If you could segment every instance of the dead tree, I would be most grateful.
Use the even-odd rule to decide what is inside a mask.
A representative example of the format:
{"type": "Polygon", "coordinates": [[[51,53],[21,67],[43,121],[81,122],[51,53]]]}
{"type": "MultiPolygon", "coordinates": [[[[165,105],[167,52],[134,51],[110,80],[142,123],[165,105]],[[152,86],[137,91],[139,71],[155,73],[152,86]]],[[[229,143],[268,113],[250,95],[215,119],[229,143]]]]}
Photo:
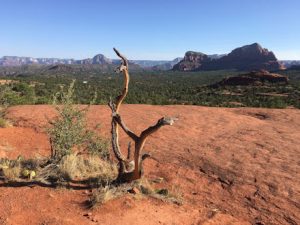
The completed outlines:
{"type": "Polygon", "coordinates": [[[128,66],[128,62],[126,58],[119,51],[114,48],[114,50],[117,55],[121,60],[121,64],[117,71],[118,72],[123,73],[124,79],[124,84],[123,89],[120,95],[116,97],[115,101],[111,100],[108,105],[111,109],[112,113],[111,132],[112,138],[112,148],[115,156],[119,164],[119,168],[117,182],[130,182],[141,178],[143,169],[143,161],[151,155],[147,154],[141,154],[146,141],[149,136],[159,130],[162,126],[167,125],[171,125],[175,122],[175,118],[170,118],[164,117],[158,120],[156,124],[142,131],[140,135],[138,135],[133,132],[126,126],[119,113],[120,107],[128,92],[129,77],[128,66]],[[119,137],[119,127],[133,140],[134,144],[134,155],[133,160],[130,160],[131,156],[131,146],[129,142],[127,157],[124,157],[120,149],[118,137],[119,137]]]}

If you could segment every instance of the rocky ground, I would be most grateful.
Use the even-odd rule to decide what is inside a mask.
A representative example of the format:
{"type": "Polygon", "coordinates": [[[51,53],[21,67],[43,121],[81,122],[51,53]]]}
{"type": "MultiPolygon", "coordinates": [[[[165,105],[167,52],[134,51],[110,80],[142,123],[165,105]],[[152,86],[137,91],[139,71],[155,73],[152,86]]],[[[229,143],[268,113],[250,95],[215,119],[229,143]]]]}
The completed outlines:
{"type": "MultiPolygon", "coordinates": [[[[180,118],[173,126],[164,127],[146,142],[145,151],[151,152],[153,158],[149,159],[145,162],[145,176],[149,179],[164,178],[160,185],[183,195],[184,199],[183,206],[151,198],[129,194],[123,197],[108,202],[93,210],[87,209],[85,204],[90,192],[86,190],[70,190],[62,188],[48,188],[37,186],[13,187],[0,183],[0,224],[122,224],[126,225],[155,224],[206,224],[284,224],[295,225],[300,223],[300,110],[293,109],[213,108],[194,106],[170,106],[124,105],[121,109],[122,118],[132,130],[138,132],[153,124],[161,117],[167,115],[180,118]]],[[[16,158],[20,154],[29,157],[49,156],[50,150],[48,139],[44,131],[48,119],[53,118],[55,112],[51,106],[18,106],[10,108],[7,117],[14,123],[14,127],[0,128],[0,157],[16,158]]],[[[100,122],[102,134],[109,137],[110,112],[107,106],[91,106],[88,115],[88,122],[91,127],[100,122]]],[[[126,148],[128,140],[124,134],[121,138],[121,147],[126,148]]]]}

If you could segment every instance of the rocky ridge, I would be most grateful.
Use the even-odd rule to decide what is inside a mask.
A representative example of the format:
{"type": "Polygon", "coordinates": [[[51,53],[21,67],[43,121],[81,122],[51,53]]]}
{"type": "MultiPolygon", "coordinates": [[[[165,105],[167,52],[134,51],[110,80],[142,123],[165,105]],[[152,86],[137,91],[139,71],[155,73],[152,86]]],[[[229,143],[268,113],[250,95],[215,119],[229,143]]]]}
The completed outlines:
{"type": "Polygon", "coordinates": [[[234,69],[246,71],[259,70],[261,69],[270,70],[270,71],[283,69],[284,67],[277,59],[274,53],[263,47],[257,43],[253,43],[255,44],[247,45],[235,49],[227,55],[219,58],[212,58],[207,55],[203,53],[190,51],[186,52],[184,59],[173,67],[173,70],[186,71],[209,70],[217,70],[234,69]]]}

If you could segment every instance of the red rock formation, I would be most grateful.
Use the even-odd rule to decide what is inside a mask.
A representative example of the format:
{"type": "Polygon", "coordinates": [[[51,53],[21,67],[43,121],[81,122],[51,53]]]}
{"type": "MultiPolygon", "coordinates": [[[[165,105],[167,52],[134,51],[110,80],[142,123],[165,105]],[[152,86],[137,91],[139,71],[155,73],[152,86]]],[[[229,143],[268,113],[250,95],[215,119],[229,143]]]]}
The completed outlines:
{"type": "Polygon", "coordinates": [[[267,72],[269,71],[263,70],[259,70],[261,71],[254,71],[247,74],[243,74],[238,76],[230,77],[226,78],[214,85],[212,86],[223,86],[230,85],[228,86],[239,85],[260,85],[267,81],[267,82],[274,83],[287,83],[288,81],[288,77],[283,75],[267,72]]]}
{"type": "Polygon", "coordinates": [[[257,42],[253,44],[234,49],[231,53],[218,59],[211,59],[206,55],[202,53],[187,52],[183,60],[179,63],[174,66],[172,70],[179,70],[183,71],[190,70],[213,70],[236,69],[246,71],[265,69],[266,70],[279,70],[284,68],[282,64],[278,61],[273,52],[261,47],[257,42]]]}
{"type": "Polygon", "coordinates": [[[173,70],[188,71],[192,71],[202,67],[202,65],[211,61],[211,60],[207,55],[200,52],[198,52],[188,51],[187,53],[186,51],[184,58],[178,64],[174,65],[173,70]]]}
{"type": "Polygon", "coordinates": [[[204,66],[203,69],[235,69],[247,71],[264,69],[267,70],[276,70],[283,69],[283,66],[280,64],[272,51],[268,51],[268,49],[262,48],[259,44],[255,43],[254,44],[248,45],[238,48],[234,49],[232,52],[218,60],[216,60],[209,64],[204,66]]]}

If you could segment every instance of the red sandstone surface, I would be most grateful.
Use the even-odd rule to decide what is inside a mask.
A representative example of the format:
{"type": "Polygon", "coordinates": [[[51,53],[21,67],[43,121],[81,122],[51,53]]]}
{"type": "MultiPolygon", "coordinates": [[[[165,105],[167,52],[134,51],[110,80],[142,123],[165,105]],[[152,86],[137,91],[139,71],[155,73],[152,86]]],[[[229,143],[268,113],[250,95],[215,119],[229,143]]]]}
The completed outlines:
{"type": "MultiPolygon", "coordinates": [[[[237,224],[300,224],[300,110],[295,109],[213,108],[194,106],[169,106],[123,105],[120,110],[124,120],[133,131],[138,132],[153,124],[162,116],[175,116],[180,119],[172,126],[164,127],[147,140],[145,150],[154,156],[145,162],[145,175],[148,179],[163,178],[162,186],[170,189],[175,188],[183,194],[184,198],[183,206],[147,197],[137,197],[131,194],[108,202],[93,210],[87,209],[84,204],[90,194],[86,191],[34,186],[20,187],[8,187],[0,182],[0,224],[45,224],[121,224],[126,225],[169,224],[195,224],[237,224]],[[84,215],[91,212],[91,216],[84,215]]],[[[47,136],[44,131],[48,119],[55,117],[55,110],[50,106],[18,106],[10,108],[7,116],[15,125],[9,128],[0,128],[0,157],[16,158],[20,154],[28,158],[49,155],[50,149],[47,136]]],[[[91,127],[100,122],[102,134],[109,137],[110,127],[110,109],[106,106],[93,106],[89,108],[88,121],[91,127]]],[[[128,141],[125,135],[121,135],[121,147],[126,148],[128,141]]]]}

